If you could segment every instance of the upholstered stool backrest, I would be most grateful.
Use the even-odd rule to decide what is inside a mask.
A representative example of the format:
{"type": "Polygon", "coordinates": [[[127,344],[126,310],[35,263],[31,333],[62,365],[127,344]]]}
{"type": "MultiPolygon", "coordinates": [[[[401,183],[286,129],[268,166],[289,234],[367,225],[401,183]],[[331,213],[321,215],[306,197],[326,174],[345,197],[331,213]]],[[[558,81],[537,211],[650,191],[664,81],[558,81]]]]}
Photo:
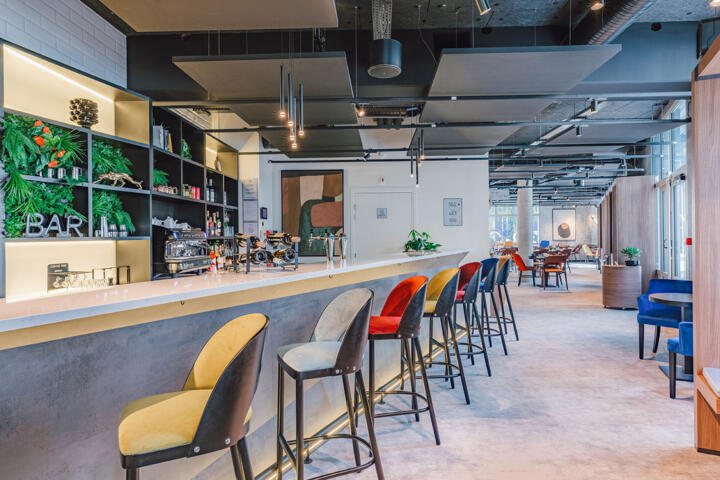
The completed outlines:
{"type": "Polygon", "coordinates": [[[506,285],[509,274],[509,270],[510,262],[506,260],[503,263],[502,258],[499,264],[499,269],[496,276],[496,285],[506,285]]]}
{"type": "Polygon", "coordinates": [[[481,269],[482,265],[480,262],[471,262],[460,266],[460,274],[458,282],[458,290],[464,289],[478,270],[481,269]]]}
{"type": "Polygon", "coordinates": [[[339,297],[343,297],[342,302],[345,303],[343,310],[350,320],[343,337],[341,346],[336,359],[335,366],[336,370],[355,371],[362,368],[363,356],[368,337],[368,331],[374,294],[371,290],[363,288],[349,291],[339,297]]]}
{"type": "Polygon", "coordinates": [[[388,316],[401,317],[397,332],[399,335],[408,337],[416,333],[420,325],[425,305],[427,285],[428,278],[424,276],[413,276],[402,281],[392,290],[384,305],[381,315],[388,316]]]}
{"type": "Polygon", "coordinates": [[[312,336],[311,341],[341,341],[343,338],[348,328],[355,319],[358,313],[362,308],[373,296],[373,292],[366,288],[356,288],[342,293],[333,299],[324,309],[317,322],[312,336]]]}
{"type": "Polygon", "coordinates": [[[458,267],[452,267],[444,270],[436,274],[430,281],[427,288],[427,300],[435,300],[436,302],[434,310],[434,314],[441,317],[449,315],[455,302],[460,271],[458,267]]]}
{"type": "Polygon", "coordinates": [[[465,290],[464,296],[462,297],[464,302],[473,303],[477,300],[477,296],[479,291],[480,280],[482,269],[478,268],[473,276],[468,283],[465,290]]]}
{"type": "Polygon", "coordinates": [[[513,260],[518,267],[518,268],[522,270],[527,268],[522,257],[519,254],[515,253],[512,256],[513,260]]]}
{"type": "Polygon", "coordinates": [[[482,285],[481,290],[485,292],[491,292],[494,290],[496,278],[496,271],[498,262],[498,258],[489,258],[482,261],[483,266],[481,275],[482,285]]]}
{"type": "Polygon", "coordinates": [[[207,402],[193,440],[190,446],[193,454],[200,454],[222,449],[235,444],[246,432],[246,419],[257,387],[266,332],[269,319],[263,314],[249,314],[233,320],[224,326],[213,335],[202,350],[185,384],[185,389],[200,388],[212,388],[212,392],[207,402]]]}

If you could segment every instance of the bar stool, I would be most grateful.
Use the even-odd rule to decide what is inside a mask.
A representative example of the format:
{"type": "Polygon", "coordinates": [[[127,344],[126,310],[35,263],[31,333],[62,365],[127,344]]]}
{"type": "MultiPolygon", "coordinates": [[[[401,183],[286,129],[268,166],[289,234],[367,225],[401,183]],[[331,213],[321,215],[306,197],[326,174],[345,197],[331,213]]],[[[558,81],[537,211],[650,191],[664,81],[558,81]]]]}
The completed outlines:
{"type": "Polygon", "coordinates": [[[310,342],[287,345],[277,351],[279,367],[278,374],[277,445],[277,479],[282,480],[282,466],[285,455],[289,458],[299,480],[304,480],[304,451],[305,442],[319,440],[352,439],[356,466],[316,477],[323,479],[361,471],[375,464],[378,479],[383,480],[384,477],[375,436],[370,404],[367,396],[361,371],[363,356],[367,339],[373,294],[371,290],[362,288],[346,291],[331,301],[320,316],[310,342]],[[304,437],[304,398],[303,381],[334,376],[342,376],[351,433],[304,437]],[[284,377],[285,373],[295,380],[296,404],[296,441],[287,441],[284,435],[284,377]],[[355,392],[360,396],[364,409],[369,441],[357,435],[353,402],[351,397],[349,377],[355,373],[355,392]],[[359,442],[368,448],[370,457],[368,462],[361,464],[359,442]],[[291,449],[295,444],[295,454],[291,449]]]}
{"type": "Polygon", "coordinates": [[[504,333],[507,334],[507,327],[508,323],[512,324],[517,341],[519,341],[518,332],[507,286],[507,282],[510,270],[510,262],[506,260],[505,262],[501,263],[496,278],[496,287],[498,295],[498,303],[500,304],[501,312],[501,320],[504,327],[504,333]],[[506,315],[505,306],[503,305],[507,302],[509,317],[506,315]]]}
{"type": "Polygon", "coordinates": [[[176,459],[191,457],[230,448],[236,479],[251,480],[253,476],[245,439],[251,414],[250,406],[257,386],[266,331],[269,319],[263,314],[250,314],[232,320],[217,331],[207,342],[200,352],[181,391],[150,396],[133,401],[124,407],[118,429],[118,436],[122,467],[128,480],[138,480],[139,468],[176,459]]]}
{"type": "Polygon", "coordinates": [[[467,349],[464,354],[470,358],[472,365],[475,363],[473,356],[483,354],[488,375],[491,376],[491,372],[487,350],[483,335],[479,335],[481,345],[476,345],[472,343],[472,335],[473,329],[477,329],[480,333],[482,330],[482,323],[481,316],[478,314],[476,302],[479,288],[482,265],[480,262],[473,262],[460,266],[460,279],[463,280],[463,276],[471,275],[470,279],[466,285],[464,290],[458,289],[454,306],[454,316],[456,324],[456,328],[466,332],[466,341],[467,349]],[[462,305],[464,315],[465,327],[458,326],[457,305],[462,305]]]}
{"type": "Polygon", "coordinates": [[[429,412],[436,443],[440,445],[439,433],[419,338],[419,331],[425,303],[427,278],[423,276],[414,276],[400,282],[391,292],[384,305],[380,316],[373,316],[370,321],[368,336],[369,340],[369,358],[370,396],[373,400],[377,392],[383,395],[391,394],[410,395],[412,403],[411,409],[406,410],[375,413],[374,402],[370,402],[372,415],[375,418],[414,414],[416,421],[419,421],[419,413],[429,412]],[[375,342],[384,340],[401,340],[401,379],[403,374],[402,358],[405,353],[410,372],[409,379],[411,392],[403,390],[404,384],[401,389],[392,391],[376,390],[375,385],[375,342]],[[415,387],[415,375],[416,361],[422,378],[425,395],[418,393],[415,387]],[[418,407],[418,398],[426,403],[425,407],[418,407]]]}
{"type": "Polygon", "coordinates": [[[432,325],[435,317],[439,318],[443,339],[442,343],[433,338],[431,326],[429,339],[430,349],[429,354],[431,354],[433,345],[439,346],[445,353],[445,362],[426,361],[425,365],[441,365],[445,367],[445,374],[428,375],[428,378],[442,378],[450,381],[451,388],[455,389],[455,378],[460,378],[465,396],[466,404],[470,403],[469,393],[467,387],[461,356],[459,350],[453,317],[453,309],[455,302],[459,277],[460,268],[448,268],[436,274],[428,283],[427,294],[423,316],[430,319],[430,325],[432,325]],[[453,352],[457,363],[452,362],[453,352]]]}
{"type": "Polygon", "coordinates": [[[501,320],[494,294],[496,277],[496,270],[498,262],[498,258],[489,258],[482,261],[483,266],[482,273],[483,280],[480,286],[481,300],[481,325],[480,334],[485,334],[488,338],[488,346],[492,349],[492,337],[496,336],[500,337],[505,355],[508,354],[501,320]],[[492,304],[495,315],[497,324],[497,328],[490,327],[490,318],[488,304],[488,296],[492,304]]]}

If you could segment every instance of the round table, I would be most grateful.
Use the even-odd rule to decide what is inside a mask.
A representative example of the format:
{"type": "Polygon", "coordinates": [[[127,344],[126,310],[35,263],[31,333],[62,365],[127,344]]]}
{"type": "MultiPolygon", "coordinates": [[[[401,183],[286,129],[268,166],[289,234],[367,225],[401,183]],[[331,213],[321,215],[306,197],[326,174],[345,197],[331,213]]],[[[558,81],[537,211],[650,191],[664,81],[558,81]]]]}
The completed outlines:
{"type": "MultiPolygon", "coordinates": [[[[681,322],[688,321],[692,321],[692,312],[693,298],[692,294],[682,293],[657,293],[648,295],[651,302],[670,306],[679,307],[681,312],[681,322]],[[686,315],[689,311],[690,315],[686,315]]],[[[677,380],[686,381],[693,381],[693,357],[689,357],[685,356],[682,371],[677,371],[677,380]]],[[[669,366],[660,366],[661,371],[669,376],[669,366]]]]}

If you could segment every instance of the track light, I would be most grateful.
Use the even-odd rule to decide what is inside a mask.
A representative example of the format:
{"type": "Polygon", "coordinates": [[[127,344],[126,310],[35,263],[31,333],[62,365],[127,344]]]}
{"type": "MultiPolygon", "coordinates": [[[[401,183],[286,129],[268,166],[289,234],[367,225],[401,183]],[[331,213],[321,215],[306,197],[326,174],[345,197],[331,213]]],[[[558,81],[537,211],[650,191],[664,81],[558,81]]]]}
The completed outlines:
{"type": "Polygon", "coordinates": [[[582,127],[581,125],[577,125],[575,131],[576,138],[577,137],[581,137],[582,135],[582,127]]]}
{"type": "Polygon", "coordinates": [[[489,12],[490,12],[491,8],[489,1],[490,0],[475,0],[475,3],[477,8],[480,15],[484,15],[489,12]]]}
{"type": "Polygon", "coordinates": [[[365,116],[366,112],[363,106],[361,105],[357,106],[356,105],[357,116],[361,118],[365,116]]]}
{"type": "MultiPolygon", "coordinates": [[[[598,112],[598,103],[596,99],[591,99],[590,104],[590,114],[594,114],[598,112]]],[[[720,0],[718,0],[719,1],[720,3],[720,0]]]]}
{"type": "Polygon", "coordinates": [[[287,114],[285,107],[285,96],[286,92],[285,81],[285,66],[281,64],[281,71],[280,76],[281,74],[280,91],[280,106],[279,117],[282,119],[286,118],[287,114]]]}
{"type": "MultiPolygon", "coordinates": [[[[596,11],[601,10],[605,5],[605,1],[603,0],[594,0],[591,6],[591,10],[596,11]]],[[[715,1],[717,0],[712,0],[715,1]]]]}

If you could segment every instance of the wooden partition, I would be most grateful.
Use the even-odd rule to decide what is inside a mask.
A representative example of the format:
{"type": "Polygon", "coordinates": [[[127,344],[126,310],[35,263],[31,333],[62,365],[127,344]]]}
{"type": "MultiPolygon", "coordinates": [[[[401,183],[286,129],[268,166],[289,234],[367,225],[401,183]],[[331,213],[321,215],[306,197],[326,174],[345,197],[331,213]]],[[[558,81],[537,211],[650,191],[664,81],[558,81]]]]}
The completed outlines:
{"type": "Polygon", "coordinates": [[[694,321],[695,415],[696,445],[699,451],[720,454],[720,416],[718,399],[706,385],[701,373],[705,367],[720,367],[720,297],[718,293],[720,284],[717,254],[720,249],[720,79],[716,75],[720,70],[720,40],[716,40],[701,61],[693,77],[692,100],[692,134],[694,151],[695,217],[694,321]]]}

